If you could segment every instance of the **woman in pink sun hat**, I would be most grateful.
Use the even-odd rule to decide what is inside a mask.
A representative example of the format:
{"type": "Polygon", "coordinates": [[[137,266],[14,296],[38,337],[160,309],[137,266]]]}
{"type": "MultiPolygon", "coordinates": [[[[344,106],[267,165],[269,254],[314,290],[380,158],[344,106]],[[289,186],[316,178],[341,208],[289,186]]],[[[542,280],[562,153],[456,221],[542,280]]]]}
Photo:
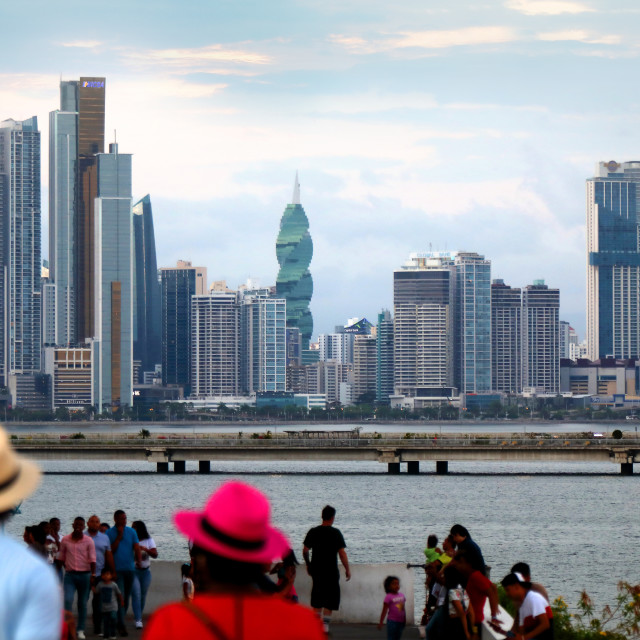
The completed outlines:
{"type": "Polygon", "coordinates": [[[178,602],[161,607],[152,617],[143,635],[143,640],[173,640],[183,638],[210,638],[214,640],[252,640],[258,637],[262,640],[324,640],[325,636],[320,621],[311,609],[288,602],[277,595],[268,595],[261,592],[257,586],[273,561],[283,557],[291,547],[285,536],[270,524],[270,505],[265,495],[255,488],[240,482],[227,482],[213,493],[202,511],[182,511],[175,514],[174,523],[178,530],[193,542],[192,559],[196,595],[193,601],[178,602]]]}

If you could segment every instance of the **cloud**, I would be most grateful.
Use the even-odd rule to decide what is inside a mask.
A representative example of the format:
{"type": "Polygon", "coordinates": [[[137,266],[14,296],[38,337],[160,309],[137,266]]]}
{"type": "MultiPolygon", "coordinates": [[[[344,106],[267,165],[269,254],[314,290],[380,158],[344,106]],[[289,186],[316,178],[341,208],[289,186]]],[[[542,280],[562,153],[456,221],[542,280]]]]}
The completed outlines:
{"type": "Polygon", "coordinates": [[[260,66],[272,64],[273,60],[271,56],[244,48],[228,48],[220,44],[213,44],[202,47],[192,48],[147,49],[125,51],[122,56],[125,63],[137,66],[161,66],[173,71],[202,72],[215,73],[220,70],[225,70],[228,74],[237,66],[260,66]]]}
{"type": "Polygon", "coordinates": [[[397,34],[377,39],[367,40],[361,37],[338,34],[333,34],[328,37],[330,41],[345,48],[349,52],[361,55],[389,51],[411,49],[431,50],[435,51],[452,47],[497,44],[501,44],[514,41],[518,38],[514,29],[502,26],[484,26],[482,27],[469,27],[451,30],[437,30],[401,32],[397,34]]]}
{"type": "Polygon", "coordinates": [[[616,34],[604,35],[599,35],[586,30],[575,29],[567,30],[547,32],[537,34],[537,40],[556,42],[554,41],[573,41],[591,44],[595,44],[614,45],[622,42],[622,37],[616,34]]]}
{"type": "Polygon", "coordinates": [[[583,3],[572,0],[507,0],[504,6],[508,8],[530,16],[547,15],[576,14],[595,11],[594,9],[583,3]]]}
{"type": "Polygon", "coordinates": [[[104,44],[102,41],[92,40],[83,41],[74,41],[57,43],[61,46],[67,48],[82,48],[91,49],[99,47],[104,44]]]}

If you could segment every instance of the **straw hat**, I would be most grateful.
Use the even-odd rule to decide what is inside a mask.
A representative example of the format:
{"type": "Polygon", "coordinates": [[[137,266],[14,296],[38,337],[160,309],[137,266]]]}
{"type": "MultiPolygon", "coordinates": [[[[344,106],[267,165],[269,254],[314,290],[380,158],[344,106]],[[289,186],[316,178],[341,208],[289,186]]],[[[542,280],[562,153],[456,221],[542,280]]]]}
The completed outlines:
{"type": "Polygon", "coordinates": [[[270,525],[270,506],[267,497],[257,489],[244,483],[234,481],[223,484],[210,498],[202,511],[182,511],[174,514],[174,522],[178,530],[200,547],[220,556],[241,562],[261,564],[268,563],[285,555],[290,547],[288,540],[281,532],[270,525]]]}
{"type": "Polygon", "coordinates": [[[36,464],[16,454],[11,447],[4,429],[0,428],[0,512],[6,511],[13,508],[34,491],[39,483],[40,479],[40,471],[36,464]]]}

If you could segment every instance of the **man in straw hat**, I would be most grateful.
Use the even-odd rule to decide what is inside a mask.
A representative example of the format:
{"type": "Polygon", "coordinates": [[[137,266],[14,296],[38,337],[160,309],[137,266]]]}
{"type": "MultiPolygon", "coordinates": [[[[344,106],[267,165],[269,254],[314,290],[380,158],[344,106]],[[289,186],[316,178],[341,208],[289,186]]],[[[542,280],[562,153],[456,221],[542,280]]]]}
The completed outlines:
{"type": "Polygon", "coordinates": [[[39,483],[40,471],[35,464],[15,454],[9,444],[5,430],[0,428],[0,637],[4,640],[58,640],[61,634],[62,622],[62,601],[59,583],[51,566],[42,558],[36,555],[17,542],[1,533],[3,526],[13,513],[16,506],[33,492],[39,483]]]}
{"type": "Polygon", "coordinates": [[[310,609],[287,601],[278,595],[270,595],[260,592],[256,585],[274,560],[282,558],[291,548],[285,536],[270,524],[270,506],[267,498],[255,488],[240,482],[229,482],[224,484],[212,495],[202,511],[181,511],[174,515],[174,523],[180,532],[194,542],[191,554],[196,592],[194,600],[165,605],[153,615],[143,635],[144,640],[169,640],[198,638],[216,640],[321,640],[325,638],[320,621],[310,609]]]}

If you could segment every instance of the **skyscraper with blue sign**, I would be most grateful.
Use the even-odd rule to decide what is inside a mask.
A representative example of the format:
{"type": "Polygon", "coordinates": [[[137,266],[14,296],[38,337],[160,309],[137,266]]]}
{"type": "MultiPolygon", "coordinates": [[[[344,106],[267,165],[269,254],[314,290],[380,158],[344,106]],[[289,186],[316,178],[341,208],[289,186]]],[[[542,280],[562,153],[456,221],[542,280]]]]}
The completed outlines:
{"type": "Polygon", "coordinates": [[[640,162],[619,163],[610,161],[598,163],[595,177],[588,179],[586,184],[587,208],[587,334],[589,357],[595,359],[607,357],[622,358],[637,358],[640,354],[640,225],[638,221],[640,189],[640,162]]]}

